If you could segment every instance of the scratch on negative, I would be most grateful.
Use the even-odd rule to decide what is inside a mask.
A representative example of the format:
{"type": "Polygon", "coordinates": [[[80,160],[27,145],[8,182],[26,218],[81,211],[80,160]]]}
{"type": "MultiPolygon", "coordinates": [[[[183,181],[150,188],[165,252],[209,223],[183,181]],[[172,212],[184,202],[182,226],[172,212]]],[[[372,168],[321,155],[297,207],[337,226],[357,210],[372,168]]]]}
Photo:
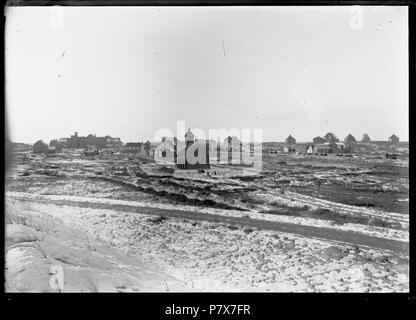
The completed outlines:
{"type": "Polygon", "coordinates": [[[222,40],[222,46],[223,50],[224,58],[226,57],[225,49],[224,40],[222,40]]]}

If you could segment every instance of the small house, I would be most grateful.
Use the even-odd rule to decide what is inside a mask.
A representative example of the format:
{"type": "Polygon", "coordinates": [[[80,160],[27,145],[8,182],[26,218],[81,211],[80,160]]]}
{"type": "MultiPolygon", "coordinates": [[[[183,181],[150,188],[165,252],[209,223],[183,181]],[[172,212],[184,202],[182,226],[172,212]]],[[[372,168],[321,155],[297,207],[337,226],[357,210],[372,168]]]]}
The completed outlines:
{"type": "Polygon", "coordinates": [[[290,135],[286,138],[285,143],[287,144],[285,145],[291,146],[296,144],[296,139],[290,135]]]}
{"type": "Polygon", "coordinates": [[[229,152],[239,151],[242,146],[242,143],[238,137],[234,136],[228,136],[223,142],[223,149],[228,151],[229,152]]]}
{"type": "Polygon", "coordinates": [[[153,153],[153,156],[156,161],[164,161],[165,163],[170,162],[175,162],[176,160],[175,156],[176,154],[177,142],[177,138],[175,137],[163,137],[162,142],[156,146],[156,147],[153,153]]]}
{"type": "Polygon", "coordinates": [[[41,140],[39,140],[34,144],[33,149],[33,153],[40,154],[46,154],[48,151],[48,145],[44,142],[41,140]]]}
{"type": "Polygon", "coordinates": [[[283,150],[285,153],[295,153],[296,151],[296,149],[292,146],[285,146],[283,150]]]}
{"type": "Polygon", "coordinates": [[[313,153],[313,146],[311,144],[303,143],[301,144],[296,144],[295,148],[295,152],[298,154],[307,154],[308,152],[308,150],[312,149],[312,152],[310,153],[313,153]]]}
{"type": "Polygon", "coordinates": [[[48,153],[57,153],[62,152],[63,146],[57,139],[52,139],[49,144],[49,148],[50,152],[48,153]]]}
{"type": "Polygon", "coordinates": [[[144,143],[143,144],[142,149],[143,147],[143,154],[149,156],[150,156],[151,150],[152,145],[150,141],[149,140],[144,143]]]}
{"type": "Polygon", "coordinates": [[[121,138],[116,137],[114,138],[110,136],[106,136],[105,138],[107,139],[106,146],[108,148],[118,149],[121,148],[123,143],[122,144],[121,138]]]}
{"type": "Polygon", "coordinates": [[[142,149],[143,143],[137,142],[128,142],[130,143],[126,143],[126,144],[122,149],[122,153],[129,154],[135,154],[142,153],[142,149]]]}
{"type": "Polygon", "coordinates": [[[324,136],[325,142],[330,143],[335,142],[339,142],[339,140],[333,133],[329,132],[324,136]]]}
{"type": "Polygon", "coordinates": [[[364,133],[361,141],[363,143],[367,143],[371,142],[371,140],[368,134],[366,133],[364,133]]]}
{"type": "Polygon", "coordinates": [[[313,139],[313,144],[321,144],[325,143],[325,139],[319,136],[318,136],[314,138],[313,139]]]}
{"type": "Polygon", "coordinates": [[[356,143],[356,141],[355,137],[350,134],[349,134],[345,137],[344,141],[346,145],[350,145],[354,143],[356,143]]]}
{"type": "Polygon", "coordinates": [[[99,152],[98,147],[94,145],[89,145],[91,146],[87,146],[84,151],[84,155],[87,156],[94,156],[99,154],[99,152]]]}
{"type": "Polygon", "coordinates": [[[343,153],[346,149],[346,147],[344,143],[337,142],[332,144],[331,143],[332,152],[335,153],[343,153]]]}
{"type": "Polygon", "coordinates": [[[332,153],[332,149],[330,144],[328,143],[324,143],[322,144],[316,144],[314,150],[316,154],[325,154],[332,153]]]}
{"type": "MultiPolygon", "coordinates": [[[[243,160],[242,154],[243,150],[243,145],[241,140],[236,136],[228,136],[223,142],[223,144],[220,150],[217,149],[217,161],[220,161],[220,153],[223,149],[227,151],[227,159],[229,165],[233,164],[233,160],[237,160],[237,158],[240,164],[241,164],[243,160]]],[[[211,142],[209,142],[210,144],[210,151],[211,149],[211,142]]]]}
{"type": "Polygon", "coordinates": [[[399,142],[399,138],[395,135],[393,133],[393,135],[389,137],[388,141],[392,144],[397,144],[399,142]]]}
{"type": "Polygon", "coordinates": [[[209,141],[201,140],[195,141],[195,137],[193,133],[189,129],[185,136],[185,144],[177,142],[174,154],[175,166],[180,169],[189,170],[199,170],[210,169],[209,155],[210,145],[209,141]],[[190,160],[189,156],[193,154],[195,158],[190,160]],[[188,153],[189,150],[194,152],[188,153]],[[196,160],[196,163],[193,162],[196,160]],[[201,151],[202,153],[198,152],[201,151]]]}

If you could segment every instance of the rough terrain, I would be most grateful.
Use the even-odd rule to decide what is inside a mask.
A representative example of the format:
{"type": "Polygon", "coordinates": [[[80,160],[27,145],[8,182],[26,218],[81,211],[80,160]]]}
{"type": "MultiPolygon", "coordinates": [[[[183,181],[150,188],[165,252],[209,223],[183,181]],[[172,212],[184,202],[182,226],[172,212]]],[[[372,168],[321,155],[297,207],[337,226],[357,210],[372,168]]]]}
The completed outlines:
{"type": "Polygon", "coordinates": [[[186,172],[155,164],[150,159],[125,157],[121,155],[92,158],[86,158],[75,152],[67,152],[53,157],[35,156],[26,151],[15,155],[15,164],[6,175],[6,291],[49,291],[50,266],[63,266],[65,277],[64,291],[286,291],[340,292],[349,291],[366,292],[409,291],[408,264],[408,167],[407,161],[350,159],[334,157],[323,160],[292,155],[271,154],[264,151],[262,171],[236,166],[216,165],[204,172],[186,172]]]}

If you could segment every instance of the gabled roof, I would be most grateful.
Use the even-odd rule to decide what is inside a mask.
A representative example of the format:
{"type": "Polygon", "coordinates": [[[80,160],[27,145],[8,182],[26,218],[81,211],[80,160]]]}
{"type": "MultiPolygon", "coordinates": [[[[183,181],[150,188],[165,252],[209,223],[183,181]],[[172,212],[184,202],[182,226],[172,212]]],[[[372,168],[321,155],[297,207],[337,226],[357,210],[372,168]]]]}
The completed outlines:
{"type": "Polygon", "coordinates": [[[189,128],[185,135],[185,140],[188,141],[194,141],[194,135],[190,130],[189,128]]]}
{"type": "Polygon", "coordinates": [[[130,143],[126,143],[125,147],[131,148],[136,147],[141,147],[143,143],[139,142],[128,142],[130,143]]]}
{"type": "Polygon", "coordinates": [[[366,133],[364,133],[362,139],[364,141],[371,141],[371,140],[368,134],[366,133]]]}
{"type": "Polygon", "coordinates": [[[296,139],[290,135],[286,138],[285,142],[286,140],[286,142],[291,141],[296,141],[296,139]]]}
{"type": "Polygon", "coordinates": [[[356,141],[355,137],[350,134],[349,134],[345,137],[344,141],[347,142],[356,142],[356,141]]]}
{"type": "Polygon", "coordinates": [[[329,140],[335,141],[339,140],[335,135],[335,134],[331,132],[327,132],[329,133],[325,134],[324,139],[326,140],[331,139],[329,140]]]}
{"type": "Polygon", "coordinates": [[[39,141],[35,142],[35,145],[39,145],[40,144],[48,146],[47,145],[43,140],[37,140],[39,141]]]}

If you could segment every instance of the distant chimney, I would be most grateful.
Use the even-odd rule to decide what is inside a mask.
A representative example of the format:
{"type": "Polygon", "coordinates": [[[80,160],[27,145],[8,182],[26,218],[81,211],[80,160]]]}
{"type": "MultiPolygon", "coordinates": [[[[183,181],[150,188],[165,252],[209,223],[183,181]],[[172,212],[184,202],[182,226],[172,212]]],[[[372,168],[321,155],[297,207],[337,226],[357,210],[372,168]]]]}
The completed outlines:
{"type": "Polygon", "coordinates": [[[78,132],[75,132],[75,136],[78,137],[78,132]]]}

